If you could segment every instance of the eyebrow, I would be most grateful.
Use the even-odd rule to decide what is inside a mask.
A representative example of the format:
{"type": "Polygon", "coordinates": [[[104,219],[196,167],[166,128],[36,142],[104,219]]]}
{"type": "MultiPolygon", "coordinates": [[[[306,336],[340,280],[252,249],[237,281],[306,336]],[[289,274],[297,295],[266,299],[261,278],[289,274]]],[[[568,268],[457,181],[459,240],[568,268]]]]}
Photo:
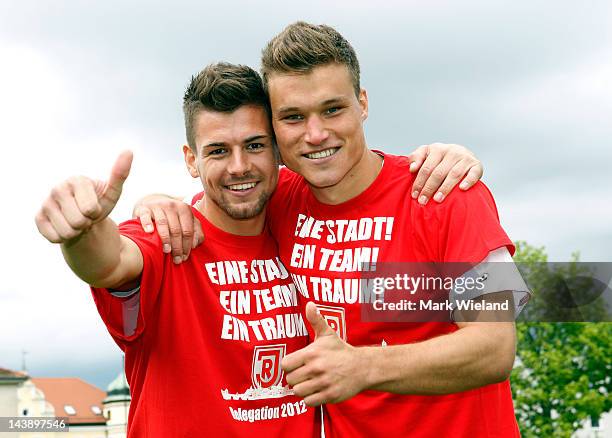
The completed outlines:
{"type": "Polygon", "coordinates": [[[259,134],[249,137],[248,137],[242,142],[245,143],[250,143],[256,140],[268,138],[269,136],[266,134],[259,134]]]}
{"type": "Polygon", "coordinates": [[[336,97],[325,100],[322,104],[324,106],[328,106],[326,105],[341,103],[345,101],[346,99],[346,98],[342,96],[340,97],[336,97]]]}
{"type": "MultiPolygon", "coordinates": [[[[270,136],[266,134],[257,134],[252,136],[251,136],[244,139],[243,142],[244,144],[252,142],[256,140],[267,138],[270,136]]],[[[212,142],[202,146],[204,147],[202,148],[215,147],[223,147],[227,146],[227,143],[223,142],[212,142]]]]}
{"type": "MultiPolygon", "coordinates": [[[[320,103],[321,106],[326,106],[331,104],[335,104],[342,103],[346,101],[346,97],[342,96],[337,96],[339,97],[334,97],[326,100],[320,103]]],[[[278,114],[282,114],[290,112],[296,112],[301,111],[299,107],[292,106],[294,107],[281,107],[278,112],[278,114]]]]}

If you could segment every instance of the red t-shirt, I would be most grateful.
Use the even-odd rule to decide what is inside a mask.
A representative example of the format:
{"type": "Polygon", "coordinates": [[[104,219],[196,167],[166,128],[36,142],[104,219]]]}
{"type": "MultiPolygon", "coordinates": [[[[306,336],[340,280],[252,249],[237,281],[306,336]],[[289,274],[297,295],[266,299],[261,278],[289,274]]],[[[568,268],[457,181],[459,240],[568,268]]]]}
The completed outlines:
{"type": "Polygon", "coordinates": [[[265,436],[320,437],[320,423],[315,409],[309,408],[288,389],[280,364],[283,356],[307,345],[307,331],[296,300],[296,291],[287,272],[278,259],[278,250],[268,231],[253,237],[236,236],[216,228],[194,209],[206,236],[206,243],[193,250],[188,261],[174,266],[170,256],[163,253],[157,233],[145,234],[138,221],[132,220],[121,224],[120,232],[134,241],[141,250],[144,261],[139,296],[124,299],[112,296],[107,289],[92,289],[97,308],[111,335],[125,353],[125,365],[132,398],[129,414],[128,437],[200,437],[204,436],[247,437],[265,436]]]}
{"type": "MultiPolygon", "coordinates": [[[[372,266],[389,262],[480,262],[493,250],[506,245],[513,253],[512,243],[500,226],[494,200],[486,187],[481,182],[467,192],[453,191],[442,204],[431,202],[423,207],[410,198],[414,175],[409,172],[409,162],[406,158],[384,154],[384,165],[377,179],[362,194],[340,205],[326,205],[317,201],[303,178],[287,170],[282,170],[278,187],[268,207],[271,230],[278,242],[281,259],[290,272],[300,292],[300,302],[315,301],[330,325],[351,345],[388,345],[414,343],[455,331],[457,327],[453,322],[363,322],[359,300],[359,262],[372,266]]],[[[437,396],[400,395],[375,391],[365,391],[344,402],[325,405],[324,420],[327,437],[437,437],[446,436],[469,437],[520,437],[514,414],[509,381],[459,393],[437,396]]]]}

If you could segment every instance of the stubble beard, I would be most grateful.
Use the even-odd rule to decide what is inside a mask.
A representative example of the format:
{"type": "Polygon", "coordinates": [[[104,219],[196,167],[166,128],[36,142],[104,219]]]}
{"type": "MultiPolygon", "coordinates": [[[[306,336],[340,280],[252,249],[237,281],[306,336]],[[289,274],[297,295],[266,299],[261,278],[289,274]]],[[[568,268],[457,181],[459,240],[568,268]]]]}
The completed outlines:
{"type": "Polygon", "coordinates": [[[218,206],[221,209],[230,217],[237,220],[243,220],[250,219],[259,215],[264,209],[271,195],[270,193],[264,191],[254,203],[252,202],[247,205],[233,204],[228,201],[224,195],[219,199],[212,199],[218,206]]]}

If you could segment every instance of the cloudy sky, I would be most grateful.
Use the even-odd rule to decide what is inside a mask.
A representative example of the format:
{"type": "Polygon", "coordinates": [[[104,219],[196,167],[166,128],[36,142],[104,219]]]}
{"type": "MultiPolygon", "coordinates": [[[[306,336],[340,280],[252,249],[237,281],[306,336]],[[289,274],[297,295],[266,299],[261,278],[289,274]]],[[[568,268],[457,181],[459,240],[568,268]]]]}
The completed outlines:
{"type": "Polygon", "coordinates": [[[333,25],[351,41],[361,60],[363,84],[370,97],[370,114],[366,127],[369,146],[395,153],[409,153],[416,145],[438,141],[459,143],[470,147],[485,164],[485,180],[496,197],[503,224],[511,237],[546,247],[551,260],[566,261],[572,251],[581,250],[582,260],[611,261],[609,246],[612,241],[612,184],[609,168],[612,162],[612,3],[608,1],[412,1],[312,0],[306,3],[229,1],[218,2],[88,1],[62,1],[0,0],[0,123],[2,212],[0,216],[4,250],[0,254],[3,280],[0,289],[0,367],[21,369],[22,350],[26,350],[28,370],[35,376],[80,376],[104,388],[119,371],[122,358],[99,320],[86,287],[67,270],[57,248],[38,236],[32,217],[53,185],[76,173],[104,179],[119,151],[128,147],[136,153],[133,169],[113,218],[126,219],[136,198],[150,192],[189,194],[198,189],[184,169],[180,148],[184,141],[181,108],[181,96],[190,77],[208,63],[223,60],[257,66],[262,45],[286,25],[299,19],[333,25]]]}

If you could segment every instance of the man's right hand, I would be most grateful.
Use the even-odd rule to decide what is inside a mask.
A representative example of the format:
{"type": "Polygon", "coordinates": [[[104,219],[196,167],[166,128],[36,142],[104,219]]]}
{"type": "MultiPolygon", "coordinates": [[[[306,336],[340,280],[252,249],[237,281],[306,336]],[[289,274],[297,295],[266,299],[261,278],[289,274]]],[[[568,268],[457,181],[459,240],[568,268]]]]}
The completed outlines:
{"type": "Polygon", "coordinates": [[[178,264],[188,259],[191,249],[195,248],[204,241],[204,235],[199,221],[195,219],[190,205],[170,196],[158,194],[146,196],[138,202],[134,208],[133,217],[140,219],[144,231],[150,233],[154,231],[153,221],[163,244],[164,253],[172,253],[173,263],[178,264]]]}
{"type": "Polygon", "coordinates": [[[54,187],[34,219],[39,231],[50,242],[63,244],[80,236],[96,223],[106,218],[114,208],[121,195],[123,185],[129,174],[133,157],[132,151],[124,151],[118,157],[113,167],[108,181],[96,181],[83,176],[72,177],[54,187]]]}

